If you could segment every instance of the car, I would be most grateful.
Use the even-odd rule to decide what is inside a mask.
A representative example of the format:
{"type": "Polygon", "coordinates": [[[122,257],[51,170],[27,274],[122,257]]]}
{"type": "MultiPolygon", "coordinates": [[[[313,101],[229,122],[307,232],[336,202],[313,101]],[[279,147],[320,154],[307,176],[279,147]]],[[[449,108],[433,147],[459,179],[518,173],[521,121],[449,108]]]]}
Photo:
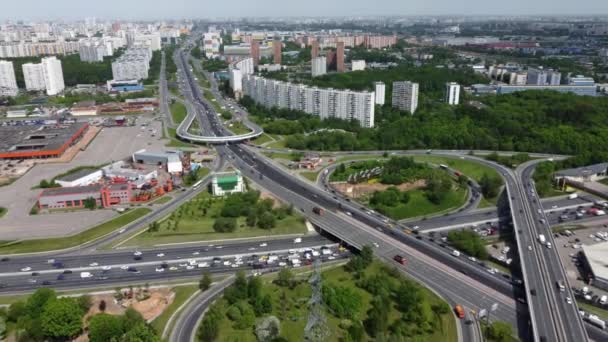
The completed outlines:
{"type": "Polygon", "coordinates": [[[188,270],[193,270],[195,267],[192,265],[187,265],[186,268],[188,270]]]}
{"type": "Polygon", "coordinates": [[[175,266],[172,266],[170,267],[169,268],[170,271],[175,271],[179,269],[179,268],[175,266]]]}
{"type": "Polygon", "coordinates": [[[136,251],[132,254],[135,256],[141,256],[144,254],[140,251],[136,251]]]}
{"type": "Polygon", "coordinates": [[[120,234],[124,233],[126,230],[127,229],[122,228],[124,229],[121,229],[117,232],[120,234]]]}
{"type": "Polygon", "coordinates": [[[528,245],[528,250],[531,251],[532,251],[532,246],[530,245],[528,245]]]}
{"type": "Polygon", "coordinates": [[[142,260],[142,256],[134,256],[134,258],[133,259],[137,261],[138,261],[142,260]]]}
{"type": "Polygon", "coordinates": [[[28,283],[32,283],[33,284],[37,283],[37,280],[35,279],[28,279],[28,283]]]}
{"type": "Polygon", "coordinates": [[[94,279],[99,280],[106,280],[110,278],[107,276],[98,276],[94,279]]]}
{"type": "Polygon", "coordinates": [[[261,247],[267,247],[267,243],[262,243],[258,246],[261,247]]]}
{"type": "Polygon", "coordinates": [[[162,267],[158,267],[154,270],[158,273],[160,273],[165,271],[166,270],[162,267]]]}
{"type": "Polygon", "coordinates": [[[4,257],[0,259],[1,262],[5,262],[10,261],[10,258],[8,257],[4,257]]]}
{"type": "Polygon", "coordinates": [[[196,251],[191,254],[193,255],[200,255],[200,252],[196,251]]]}
{"type": "Polygon", "coordinates": [[[107,271],[111,270],[113,268],[110,266],[102,266],[102,270],[107,271]]]}
{"type": "Polygon", "coordinates": [[[19,270],[22,272],[28,272],[32,270],[32,268],[28,266],[26,267],[24,267],[19,270]]]}
{"type": "Polygon", "coordinates": [[[65,270],[64,269],[63,274],[71,274],[74,273],[70,270],[65,270]]]}
{"type": "Polygon", "coordinates": [[[129,268],[129,266],[125,265],[124,265],[119,268],[122,270],[128,270],[129,268]]]}
{"type": "Polygon", "coordinates": [[[163,257],[166,255],[163,253],[159,253],[155,256],[159,257],[163,257]]]}
{"type": "Polygon", "coordinates": [[[135,273],[139,273],[141,272],[134,267],[128,267],[127,270],[128,272],[135,273]]]}
{"type": "Polygon", "coordinates": [[[95,267],[100,265],[96,262],[91,263],[88,265],[91,267],[95,267]]]}
{"type": "Polygon", "coordinates": [[[375,242],[372,243],[375,248],[379,248],[379,244],[375,242]]]}
{"type": "Polygon", "coordinates": [[[63,280],[65,279],[65,275],[61,274],[60,274],[55,278],[58,280],[63,280]]]}

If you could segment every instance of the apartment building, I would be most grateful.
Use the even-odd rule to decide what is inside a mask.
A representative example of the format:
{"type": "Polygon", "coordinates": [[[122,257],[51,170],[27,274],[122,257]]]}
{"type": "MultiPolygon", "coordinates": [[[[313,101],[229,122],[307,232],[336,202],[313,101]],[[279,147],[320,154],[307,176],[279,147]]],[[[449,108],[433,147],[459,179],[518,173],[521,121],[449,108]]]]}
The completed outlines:
{"type": "Polygon", "coordinates": [[[459,103],[460,91],[460,86],[458,83],[452,82],[448,82],[450,83],[446,83],[446,89],[445,102],[450,105],[458,105],[459,103]]]}
{"type": "Polygon", "coordinates": [[[311,73],[312,77],[315,77],[325,75],[327,72],[327,61],[325,56],[319,56],[321,57],[316,57],[312,59],[311,68],[311,73]]]}
{"type": "Polygon", "coordinates": [[[46,91],[47,95],[52,96],[56,95],[60,93],[65,89],[65,85],[63,76],[62,65],[60,59],[59,61],[55,56],[51,57],[43,58],[41,61],[46,91]]]}
{"type": "Polygon", "coordinates": [[[406,111],[412,114],[416,111],[418,104],[419,84],[414,82],[406,81],[393,82],[392,97],[392,107],[404,111],[406,111]]]}
{"type": "Polygon", "coordinates": [[[27,63],[22,65],[22,69],[24,77],[25,86],[27,91],[42,91],[46,89],[46,87],[44,79],[44,75],[41,64],[27,63]]]}
{"type": "Polygon", "coordinates": [[[18,90],[13,63],[10,61],[0,61],[0,96],[17,96],[18,90]]]}
{"type": "Polygon", "coordinates": [[[268,79],[262,77],[250,75],[243,75],[243,94],[249,96],[258,103],[268,108],[277,107],[303,111],[310,114],[318,116],[322,119],[335,118],[346,120],[357,120],[362,127],[374,127],[375,92],[357,92],[348,90],[326,89],[268,79]]]}
{"type": "Polygon", "coordinates": [[[125,53],[112,63],[112,71],[114,80],[120,81],[127,80],[140,80],[148,78],[149,66],[152,56],[151,48],[148,47],[144,48],[131,48],[125,51],[125,53]]]}
{"type": "Polygon", "coordinates": [[[376,82],[374,83],[375,95],[375,104],[380,105],[382,105],[381,106],[385,104],[385,100],[386,94],[385,96],[386,89],[386,85],[382,82],[376,82]]]}

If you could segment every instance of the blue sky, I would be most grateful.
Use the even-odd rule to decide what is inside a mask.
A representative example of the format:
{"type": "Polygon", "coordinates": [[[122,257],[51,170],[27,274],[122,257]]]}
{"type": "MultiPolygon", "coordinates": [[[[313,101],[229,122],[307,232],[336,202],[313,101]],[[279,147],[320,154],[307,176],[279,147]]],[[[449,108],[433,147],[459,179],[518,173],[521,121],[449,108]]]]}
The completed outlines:
{"type": "Polygon", "coordinates": [[[328,0],[230,0],[226,1],[194,0],[1,0],[0,19],[23,19],[58,18],[75,19],[91,16],[103,18],[142,19],[169,18],[202,18],[232,16],[236,17],[251,16],[347,16],[384,15],[388,14],[399,15],[502,14],[545,14],[549,15],[578,14],[608,15],[608,0],[482,0],[328,0]]]}

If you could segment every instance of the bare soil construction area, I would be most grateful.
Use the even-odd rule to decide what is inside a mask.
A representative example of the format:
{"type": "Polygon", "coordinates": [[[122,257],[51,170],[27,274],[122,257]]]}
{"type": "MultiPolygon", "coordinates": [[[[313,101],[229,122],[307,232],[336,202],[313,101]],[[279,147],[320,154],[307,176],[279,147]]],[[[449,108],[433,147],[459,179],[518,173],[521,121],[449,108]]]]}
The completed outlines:
{"type": "MultiPolygon", "coordinates": [[[[367,197],[376,191],[383,191],[392,186],[375,182],[371,182],[355,184],[351,184],[346,182],[332,182],[331,184],[336,190],[349,197],[356,199],[356,198],[367,197]]],[[[408,191],[422,188],[426,186],[426,180],[419,180],[414,182],[408,183],[404,183],[400,185],[396,186],[400,191],[408,191]]]]}

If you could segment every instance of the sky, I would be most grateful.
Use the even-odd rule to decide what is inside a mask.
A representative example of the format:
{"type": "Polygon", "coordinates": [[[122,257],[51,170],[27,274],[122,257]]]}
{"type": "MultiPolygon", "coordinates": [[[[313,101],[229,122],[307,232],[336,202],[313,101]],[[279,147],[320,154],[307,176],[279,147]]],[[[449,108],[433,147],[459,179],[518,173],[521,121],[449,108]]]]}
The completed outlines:
{"type": "Polygon", "coordinates": [[[482,14],[501,15],[569,15],[591,14],[596,15],[608,15],[608,0],[222,0],[61,0],[0,0],[0,20],[43,19],[81,19],[85,17],[131,19],[165,19],[229,17],[251,17],[270,16],[274,17],[313,16],[355,16],[378,15],[474,15],[482,14]]]}

